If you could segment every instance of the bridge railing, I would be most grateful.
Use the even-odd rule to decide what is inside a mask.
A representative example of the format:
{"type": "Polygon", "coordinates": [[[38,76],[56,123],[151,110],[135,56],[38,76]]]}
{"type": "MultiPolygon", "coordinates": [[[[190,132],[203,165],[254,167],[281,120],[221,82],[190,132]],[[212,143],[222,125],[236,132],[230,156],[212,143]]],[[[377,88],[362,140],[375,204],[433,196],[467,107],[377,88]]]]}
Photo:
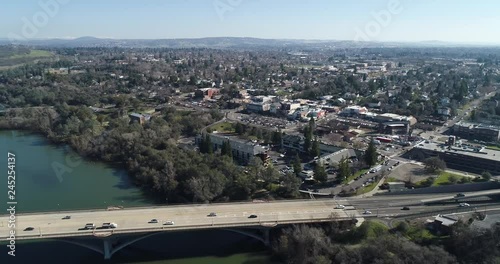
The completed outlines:
{"type": "MultiPolygon", "coordinates": [[[[264,200],[258,200],[235,202],[229,202],[202,203],[180,204],[168,204],[145,206],[138,206],[124,207],[121,209],[109,209],[105,208],[99,209],[100,208],[90,209],[61,210],[53,211],[39,211],[33,212],[17,213],[17,216],[22,215],[34,215],[57,214],[86,213],[109,211],[128,210],[153,209],[165,209],[169,208],[190,207],[212,206],[223,205],[251,204],[260,203],[281,203],[304,202],[310,202],[310,199],[296,199],[294,200],[270,200],[272,201],[264,200]]],[[[8,214],[0,214],[0,216],[4,216],[8,214]]],[[[116,205],[117,208],[120,205],[116,205]]],[[[114,207],[110,205],[109,207],[114,207]]]]}

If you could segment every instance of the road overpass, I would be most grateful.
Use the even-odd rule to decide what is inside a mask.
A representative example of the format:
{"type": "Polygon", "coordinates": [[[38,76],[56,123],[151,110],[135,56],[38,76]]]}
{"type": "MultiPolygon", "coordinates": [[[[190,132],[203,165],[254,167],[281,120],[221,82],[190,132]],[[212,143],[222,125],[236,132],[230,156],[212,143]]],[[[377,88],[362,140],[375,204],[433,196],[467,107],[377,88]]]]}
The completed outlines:
{"type": "MultiPolygon", "coordinates": [[[[269,245],[269,230],[273,227],[279,225],[307,223],[317,223],[333,221],[350,220],[354,218],[369,217],[395,217],[407,214],[424,213],[431,213],[435,211],[449,210],[458,205],[451,204],[436,206],[425,206],[427,202],[445,201],[456,198],[453,194],[379,196],[364,198],[354,198],[303,200],[263,202],[168,206],[136,208],[129,208],[118,210],[96,210],[61,212],[36,213],[16,214],[15,240],[57,238],[86,247],[103,254],[105,258],[109,258],[120,249],[139,240],[161,232],[194,230],[201,229],[225,229],[255,238],[269,245]],[[90,236],[103,238],[104,248],[91,247],[71,240],[70,238],[90,236]],[[134,233],[142,235],[136,239],[118,243],[112,241],[121,235],[134,233]],[[99,228],[102,224],[112,222],[119,226],[114,229],[103,229],[99,228]],[[350,210],[334,209],[340,204],[353,206],[358,210],[350,210]],[[401,211],[402,205],[415,205],[411,211],[401,211]],[[98,228],[88,230],[83,227],[88,223],[94,223],[98,228]],[[167,221],[173,221],[174,225],[163,225],[167,221]],[[158,219],[158,223],[148,223],[153,219],[158,219]],[[366,210],[370,210],[372,214],[362,214],[366,210]],[[23,231],[29,227],[33,227],[32,231],[23,231]],[[213,212],[218,215],[213,217],[208,216],[213,212]],[[62,219],[68,215],[72,218],[62,219]],[[256,214],[256,218],[249,217],[256,214]]],[[[10,241],[9,215],[1,215],[0,220],[0,232],[2,240],[10,241]]],[[[469,193],[464,198],[500,194],[500,190],[490,190],[481,192],[469,193]]]]}

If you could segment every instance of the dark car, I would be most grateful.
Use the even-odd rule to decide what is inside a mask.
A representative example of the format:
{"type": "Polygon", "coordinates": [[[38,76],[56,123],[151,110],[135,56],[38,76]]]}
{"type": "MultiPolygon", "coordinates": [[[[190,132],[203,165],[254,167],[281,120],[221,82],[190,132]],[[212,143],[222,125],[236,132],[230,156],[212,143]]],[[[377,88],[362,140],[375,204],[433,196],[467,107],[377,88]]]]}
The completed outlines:
{"type": "Polygon", "coordinates": [[[455,196],[458,197],[465,197],[465,194],[461,193],[459,193],[455,196]]]}
{"type": "Polygon", "coordinates": [[[401,209],[403,210],[410,210],[410,208],[406,206],[401,209]]]}
{"type": "Polygon", "coordinates": [[[153,219],[148,222],[149,223],[158,223],[158,220],[157,219],[153,219]]]}
{"type": "Polygon", "coordinates": [[[71,219],[71,216],[67,215],[69,216],[65,216],[61,219],[66,220],[67,219],[71,219]]]}
{"type": "Polygon", "coordinates": [[[210,217],[214,217],[218,215],[214,212],[212,212],[207,216],[210,217]]]}
{"type": "Polygon", "coordinates": [[[28,227],[23,230],[25,231],[33,231],[34,229],[34,227],[28,227]]]}
{"type": "Polygon", "coordinates": [[[249,218],[257,218],[258,216],[254,214],[253,214],[248,217],[249,218]]]}

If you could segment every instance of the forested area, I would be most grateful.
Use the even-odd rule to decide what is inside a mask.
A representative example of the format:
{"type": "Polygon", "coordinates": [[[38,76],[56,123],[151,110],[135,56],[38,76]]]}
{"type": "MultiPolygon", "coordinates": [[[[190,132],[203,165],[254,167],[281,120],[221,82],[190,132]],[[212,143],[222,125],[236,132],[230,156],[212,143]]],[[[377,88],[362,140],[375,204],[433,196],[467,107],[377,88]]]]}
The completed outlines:
{"type": "Polygon", "coordinates": [[[475,229],[459,222],[453,226],[449,236],[436,236],[432,234],[422,226],[417,226],[402,222],[390,229],[380,223],[369,221],[363,223],[360,227],[348,228],[340,226],[335,221],[329,227],[316,227],[300,225],[284,229],[280,236],[274,242],[273,249],[274,255],[278,260],[291,264],[328,264],[332,263],[345,264],[371,264],[375,263],[386,264],[447,264],[458,263],[462,264],[483,263],[500,263],[500,250],[498,246],[500,239],[500,226],[495,226],[491,229],[475,229]]]}
{"type": "Polygon", "coordinates": [[[247,200],[262,194],[268,198],[277,197],[293,198],[298,196],[298,187],[300,183],[294,175],[280,175],[272,166],[266,168],[257,160],[244,169],[233,162],[231,158],[218,153],[204,154],[179,148],[175,143],[181,134],[188,134],[197,130],[193,125],[203,127],[215,121],[219,114],[215,112],[184,112],[169,108],[163,110],[161,114],[143,126],[136,123],[129,124],[128,117],[113,118],[94,113],[88,107],[59,104],[52,108],[28,108],[20,110],[10,110],[0,124],[0,128],[17,129],[26,129],[40,132],[56,143],[68,143],[82,156],[107,162],[123,164],[128,170],[136,183],[157,200],[181,203],[238,200],[247,200]]]}

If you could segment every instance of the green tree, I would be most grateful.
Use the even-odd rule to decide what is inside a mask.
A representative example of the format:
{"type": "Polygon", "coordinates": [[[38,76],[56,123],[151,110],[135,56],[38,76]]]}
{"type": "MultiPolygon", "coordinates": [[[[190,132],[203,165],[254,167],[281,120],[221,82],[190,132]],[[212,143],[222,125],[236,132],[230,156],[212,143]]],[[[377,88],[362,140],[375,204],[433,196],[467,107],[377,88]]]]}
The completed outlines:
{"type": "Polygon", "coordinates": [[[313,157],[319,157],[320,155],[320,151],[319,142],[317,138],[317,135],[312,143],[312,145],[310,155],[313,157]]]}
{"type": "Polygon", "coordinates": [[[425,159],[423,162],[425,166],[425,170],[430,173],[436,173],[442,171],[446,169],[446,163],[438,157],[432,157],[425,159]]]}
{"type": "Polygon", "coordinates": [[[488,171],[484,171],[481,175],[483,179],[487,181],[491,180],[492,176],[490,172],[488,171]]]}
{"type": "Polygon", "coordinates": [[[302,170],[301,160],[298,154],[296,154],[293,164],[293,168],[295,175],[298,175],[302,170]]]}
{"type": "Polygon", "coordinates": [[[325,167],[321,164],[316,164],[315,168],[314,169],[314,176],[315,180],[319,181],[319,182],[323,183],[327,182],[328,178],[327,174],[325,170],[325,167]]]}
{"type": "Polygon", "coordinates": [[[366,150],[364,155],[364,159],[367,165],[371,166],[370,167],[376,164],[377,162],[378,155],[376,147],[373,139],[372,139],[369,144],[367,150],[366,150]]]}
{"type": "Polygon", "coordinates": [[[229,141],[227,140],[228,141],[224,141],[221,148],[221,155],[223,155],[224,157],[224,155],[232,158],[232,149],[229,141]]]}
{"type": "Polygon", "coordinates": [[[343,157],[339,163],[339,173],[338,175],[343,182],[346,182],[349,177],[351,176],[351,170],[350,170],[348,161],[347,157],[343,157]]]}
{"type": "Polygon", "coordinates": [[[282,137],[282,133],[279,131],[274,131],[272,136],[272,140],[273,144],[279,146],[281,149],[282,137]]]}
{"type": "Polygon", "coordinates": [[[312,132],[309,126],[306,126],[304,129],[304,140],[303,151],[308,154],[310,153],[311,146],[312,140],[312,132]]]}

